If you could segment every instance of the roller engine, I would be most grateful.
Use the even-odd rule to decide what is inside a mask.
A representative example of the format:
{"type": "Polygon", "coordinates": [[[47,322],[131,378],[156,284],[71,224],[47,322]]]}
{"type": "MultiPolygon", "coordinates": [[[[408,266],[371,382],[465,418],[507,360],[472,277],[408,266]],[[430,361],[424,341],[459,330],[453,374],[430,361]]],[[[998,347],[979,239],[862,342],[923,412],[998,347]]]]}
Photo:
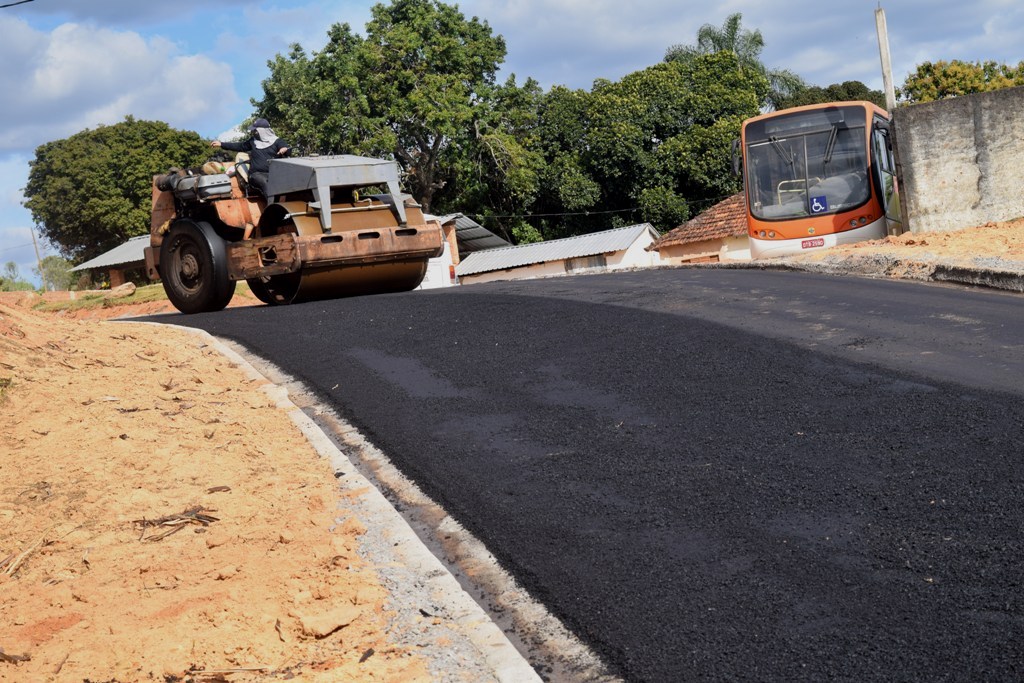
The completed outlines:
{"type": "Polygon", "coordinates": [[[237,281],[245,279],[257,299],[272,305],[364,294],[405,291],[418,287],[426,272],[428,260],[443,253],[442,230],[436,222],[426,223],[419,205],[399,190],[397,165],[390,161],[346,155],[340,156],[272,159],[268,176],[268,198],[248,194],[238,175],[170,173],[154,177],[150,246],[145,249],[148,277],[161,280],[170,302],[184,314],[222,310],[232,298],[237,281]]]}

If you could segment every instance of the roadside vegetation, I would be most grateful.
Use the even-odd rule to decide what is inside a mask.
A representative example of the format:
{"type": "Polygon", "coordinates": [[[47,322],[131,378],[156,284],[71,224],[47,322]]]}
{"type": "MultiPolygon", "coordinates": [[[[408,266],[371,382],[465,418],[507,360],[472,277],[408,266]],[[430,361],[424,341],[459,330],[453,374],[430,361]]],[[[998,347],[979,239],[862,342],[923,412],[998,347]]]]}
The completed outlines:
{"type": "Polygon", "coordinates": [[[41,301],[33,306],[33,310],[50,313],[62,311],[69,311],[86,310],[109,307],[148,303],[156,301],[163,301],[167,298],[162,285],[158,283],[139,287],[130,295],[121,297],[110,297],[109,292],[99,291],[87,291],[81,293],[73,299],[57,301],[41,301]]]}
{"type": "MultiPolygon", "coordinates": [[[[74,312],[104,309],[122,308],[154,303],[169,303],[163,286],[158,283],[136,287],[133,293],[123,296],[111,296],[111,291],[90,290],[76,293],[75,299],[61,300],[42,300],[32,305],[32,310],[47,313],[74,312]]],[[[245,281],[239,281],[236,287],[235,298],[250,299],[253,303],[257,301],[245,281]]]]}

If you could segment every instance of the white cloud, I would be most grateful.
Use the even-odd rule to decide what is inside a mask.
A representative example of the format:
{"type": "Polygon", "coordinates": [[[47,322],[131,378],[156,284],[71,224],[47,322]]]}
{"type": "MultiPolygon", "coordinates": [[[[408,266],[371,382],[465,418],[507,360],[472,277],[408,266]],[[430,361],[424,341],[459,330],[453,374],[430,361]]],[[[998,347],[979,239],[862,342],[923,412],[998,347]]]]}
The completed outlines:
{"type": "Polygon", "coordinates": [[[0,34],[18,37],[0,44],[0,61],[8,66],[0,74],[0,90],[7,95],[0,102],[0,118],[5,124],[0,134],[0,150],[25,150],[97,125],[117,123],[128,114],[140,119],[162,120],[178,128],[195,128],[235,107],[239,99],[234,90],[234,77],[229,65],[204,56],[181,54],[177,45],[161,37],[146,38],[136,33],[76,24],[62,24],[49,33],[37,31],[21,21],[0,16],[0,34]]]}

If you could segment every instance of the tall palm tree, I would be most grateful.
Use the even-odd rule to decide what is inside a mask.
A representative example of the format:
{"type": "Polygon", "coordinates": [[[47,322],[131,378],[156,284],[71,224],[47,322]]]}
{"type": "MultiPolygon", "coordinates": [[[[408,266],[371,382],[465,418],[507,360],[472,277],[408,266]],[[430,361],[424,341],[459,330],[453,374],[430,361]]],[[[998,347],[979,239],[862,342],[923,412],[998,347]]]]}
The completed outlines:
{"type": "Polygon", "coordinates": [[[783,69],[769,69],[760,61],[760,55],[764,47],[764,38],[759,30],[752,31],[741,28],[742,13],[735,13],[728,16],[721,27],[706,23],[698,31],[696,45],[673,45],[666,52],[664,61],[687,63],[699,56],[725,51],[735,54],[740,64],[740,68],[753,70],[765,76],[769,83],[770,89],[761,105],[767,109],[774,109],[780,101],[807,86],[799,76],[791,71],[783,69]]]}

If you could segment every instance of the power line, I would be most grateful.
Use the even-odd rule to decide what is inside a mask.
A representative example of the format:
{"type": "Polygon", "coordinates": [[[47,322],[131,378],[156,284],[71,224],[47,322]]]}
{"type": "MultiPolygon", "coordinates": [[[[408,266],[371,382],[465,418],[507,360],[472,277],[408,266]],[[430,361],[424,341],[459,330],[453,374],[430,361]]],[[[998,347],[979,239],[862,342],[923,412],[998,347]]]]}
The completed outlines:
{"type": "MultiPolygon", "coordinates": [[[[30,246],[34,244],[31,242],[25,244],[7,247],[0,249],[0,253],[30,246]]],[[[31,0],[24,0],[29,1],[31,0]]]]}
{"type": "Polygon", "coordinates": [[[28,3],[34,0],[19,0],[18,2],[14,2],[1,5],[0,4],[0,8],[6,8],[15,6],[28,3]]]}

